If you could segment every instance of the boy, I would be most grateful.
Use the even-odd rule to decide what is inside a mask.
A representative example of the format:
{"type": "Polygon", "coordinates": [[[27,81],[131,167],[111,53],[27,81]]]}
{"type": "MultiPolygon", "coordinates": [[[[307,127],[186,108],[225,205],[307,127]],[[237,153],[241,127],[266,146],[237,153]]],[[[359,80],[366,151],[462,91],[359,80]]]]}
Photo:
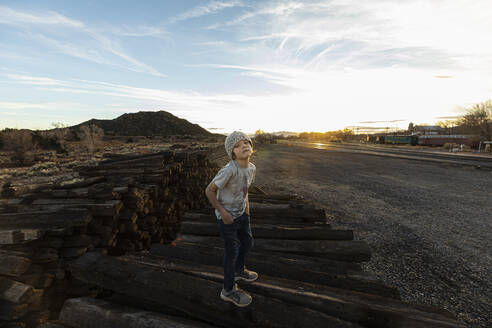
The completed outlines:
{"type": "Polygon", "coordinates": [[[250,226],[248,188],[254,180],[256,169],[255,165],[249,162],[252,152],[252,140],[244,133],[236,130],[225,139],[225,150],[232,160],[220,170],[206,189],[206,195],[212,205],[215,209],[215,213],[218,219],[220,234],[224,241],[224,284],[220,295],[221,299],[231,302],[237,306],[242,307],[248,306],[252,300],[251,296],[238,288],[234,282],[240,280],[248,282],[255,281],[258,277],[258,273],[245,269],[244,264],[245,256],[254,244],[250,226]]]}

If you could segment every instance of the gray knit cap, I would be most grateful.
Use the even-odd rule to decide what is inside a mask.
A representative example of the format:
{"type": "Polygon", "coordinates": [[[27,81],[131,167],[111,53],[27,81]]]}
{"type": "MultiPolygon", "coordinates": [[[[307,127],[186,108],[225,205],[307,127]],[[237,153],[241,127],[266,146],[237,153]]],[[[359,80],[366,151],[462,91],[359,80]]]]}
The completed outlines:
{"type": "Polygon", "coordinates": [[[235,147],[236,143],[242,140],[247,140],[253,147],[252,139],[244,133],[240,131],[234,131],[228,136],[227,137],[225,141],[225,149],[229,157],[232,159],[232,155],[234,147],[235,147]]]}

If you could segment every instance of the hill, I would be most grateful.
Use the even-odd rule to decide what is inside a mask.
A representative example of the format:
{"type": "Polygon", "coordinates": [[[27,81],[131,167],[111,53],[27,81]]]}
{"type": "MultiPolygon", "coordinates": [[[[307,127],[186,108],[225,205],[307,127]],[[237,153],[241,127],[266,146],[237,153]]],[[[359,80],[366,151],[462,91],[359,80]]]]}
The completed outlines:
{"type": "Polygon", "coordinates": [[[148,112],[143,111],[141,112],[125,114],[111,120],[105,120],[93,119],[71,127],[76,128],[86,124],[94,124],[104,130],[105,135],[126,136],[145,136],[160,135],[162,136],[177,135],[210,136],[214,135],[198,125],[177,117],[168,112],[164,111],[148,112]]]}

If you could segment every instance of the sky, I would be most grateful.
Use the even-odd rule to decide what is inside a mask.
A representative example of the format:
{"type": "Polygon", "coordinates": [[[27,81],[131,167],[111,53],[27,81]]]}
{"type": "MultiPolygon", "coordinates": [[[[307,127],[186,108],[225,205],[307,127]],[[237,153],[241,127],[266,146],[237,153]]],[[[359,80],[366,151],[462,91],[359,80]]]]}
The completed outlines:
{"type": "Polygon", "coordinates": [[[409,122],[422,124],[459,116],[475,104],[492,98],[492,0],[403,0],[247,1],[241,0],[219,1],[129,1],[123,0],[65,1],[10,1],[0,0],[0,128],[48,129],[55,123],[74,125],[90,119],[113,119],[125,113],[164,110],[198,124],[212,132],[227,133],[236,130],[251,132],[261,129],[265,131],[329,131],[351,126],[407,127],[409,122]]]}

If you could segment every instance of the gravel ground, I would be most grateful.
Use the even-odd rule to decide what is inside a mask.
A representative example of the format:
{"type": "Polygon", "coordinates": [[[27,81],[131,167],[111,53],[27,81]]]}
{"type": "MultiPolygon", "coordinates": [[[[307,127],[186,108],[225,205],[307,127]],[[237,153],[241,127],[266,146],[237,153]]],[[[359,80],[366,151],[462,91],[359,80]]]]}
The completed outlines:
{"type": "Polygon", "coordinates": [[[446,164],[441,164],[328,150],[320,150],[280,145],[264,145],[254,156],[252,160],[257,166],[256,184],[271,192],[293,192],[312,200],[333,214],[332,223],[335,228],[353,229],[357,238],[368,242],[373,252],[373,258],[364,266],[384,281],[399,288],[404,300],[417,303],[437,306],[449,310],[470,327],[492,327],[492,173],[488,171],[446,164]]]}

